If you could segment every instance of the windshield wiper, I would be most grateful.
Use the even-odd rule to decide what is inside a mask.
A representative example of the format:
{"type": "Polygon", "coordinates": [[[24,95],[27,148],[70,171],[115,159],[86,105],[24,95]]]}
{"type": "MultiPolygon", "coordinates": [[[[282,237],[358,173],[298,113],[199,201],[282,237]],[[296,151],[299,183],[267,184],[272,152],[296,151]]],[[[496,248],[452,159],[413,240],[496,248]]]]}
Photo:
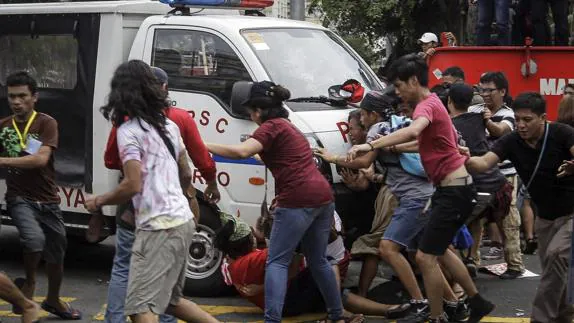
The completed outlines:
{"type": "Polygon", "coordinates": [[[342,107],[346,107],[348,104],[347,100],[343,98],[335,98],[324,96],[313,96],[311,97],[300,97],[287,100],[287,102],[298,102],[319,103],[328,104],[333,106],[342,107]]]}

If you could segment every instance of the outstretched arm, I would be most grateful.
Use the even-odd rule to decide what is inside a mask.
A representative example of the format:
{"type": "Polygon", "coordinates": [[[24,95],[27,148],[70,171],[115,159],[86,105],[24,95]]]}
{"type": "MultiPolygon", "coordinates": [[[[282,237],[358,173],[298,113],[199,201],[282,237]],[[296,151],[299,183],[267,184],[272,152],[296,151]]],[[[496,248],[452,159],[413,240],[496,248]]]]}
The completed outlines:
{"type": "Polygon", "coordinates": [[[263,150],[263,146],[260,142],[252,138],[250,138],[245,141],[239,144],[233,145],[229,145],[210,143],[206,144],[206,145],[211,153],[222,156],[227,158],[238,159],[243,159],[248,158],[255,155],[259,153],[263,150]]]}
{"type": "Polygon", "coordinates": [[[489,152],[484,155],[472,157],[467,160],[465,165],[468,170],[473,173],[481,173],[486,171],[497,165],[500,159],[494,152],[489,152]]]}

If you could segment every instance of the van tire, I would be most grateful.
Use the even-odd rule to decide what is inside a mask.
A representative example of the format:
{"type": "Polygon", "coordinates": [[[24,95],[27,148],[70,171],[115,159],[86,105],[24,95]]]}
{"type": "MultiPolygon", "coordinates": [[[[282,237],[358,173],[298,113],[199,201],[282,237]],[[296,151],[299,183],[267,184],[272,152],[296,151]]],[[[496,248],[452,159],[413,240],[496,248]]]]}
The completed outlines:
{"type": "Polygon", "coordinates": [[[226,285],[220,268],[222,264],[224,255],[212,245],[216,230],[221,227],[221,221],[218,215],[218,210],[216,206],[211,205],[203,200],[198,191],[198,200],[201,214],[199,225],[192,241],[188,255],[188,260],[186,270],[186,279],[185,283],[184,294],[188,296],[211,297],[229,295],[234,292],[233,287],[226,285]]]}

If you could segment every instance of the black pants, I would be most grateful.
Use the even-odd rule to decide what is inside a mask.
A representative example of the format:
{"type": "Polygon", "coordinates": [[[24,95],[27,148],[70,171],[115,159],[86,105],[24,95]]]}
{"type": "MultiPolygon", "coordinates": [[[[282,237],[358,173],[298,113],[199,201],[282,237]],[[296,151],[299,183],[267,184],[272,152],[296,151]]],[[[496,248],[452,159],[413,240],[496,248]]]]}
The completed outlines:
{"type": "Polygon", "coordinates": [[[534,45],[540,46],[547,45],[552,45],[551,35],[546,23],[548,12],[548,6],[550,6],[555,25],[554,40],[554,44],[558,46],[567,46],[569,41],[569,35],[568,14],[569,4],[568,0],[531,0],[531,14],[533,26],[533,31],[534,45]]]}

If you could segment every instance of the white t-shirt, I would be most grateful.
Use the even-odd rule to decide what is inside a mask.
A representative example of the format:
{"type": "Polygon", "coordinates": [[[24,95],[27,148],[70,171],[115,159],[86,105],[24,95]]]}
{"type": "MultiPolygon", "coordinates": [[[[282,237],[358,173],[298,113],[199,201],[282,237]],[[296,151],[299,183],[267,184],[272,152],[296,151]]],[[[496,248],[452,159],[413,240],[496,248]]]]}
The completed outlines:
{"type": "MultiPolygon", "coordinates": [[[[146,122],[138,119],[131,119],[120,126],[117,133],[119,153],[123,164],[130,160],[135,160],[141,162],[142,185],[142,191],[132,198],[134,206],[137,229],[150,231],[167,229],[181,225],[193,219],[193,215],[187,199],[184,195],[181,187],[179,178],[178,165],[165,143],[155,129],[146,122]]],[[[167,120],[166,128],[168,137],[172,143],[177,155],[185,148],[177,126],[172,121],[167,120]]]]}
{"type": "MultiPolygon", "coordinates": [[[[337,239],[327,245],[327,249],[326,254],[329,257],[333,258],[337,263],[341,261],[345,256],[345,248],[343,238],[339,235],[337,239]]],[[[335,226],[336,230],[340,232],[342,229],[342,222],[339,216],[336,211],[334,212],[335,226]]]]}

